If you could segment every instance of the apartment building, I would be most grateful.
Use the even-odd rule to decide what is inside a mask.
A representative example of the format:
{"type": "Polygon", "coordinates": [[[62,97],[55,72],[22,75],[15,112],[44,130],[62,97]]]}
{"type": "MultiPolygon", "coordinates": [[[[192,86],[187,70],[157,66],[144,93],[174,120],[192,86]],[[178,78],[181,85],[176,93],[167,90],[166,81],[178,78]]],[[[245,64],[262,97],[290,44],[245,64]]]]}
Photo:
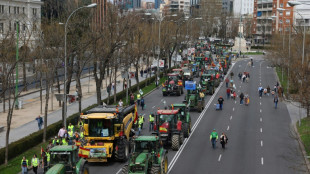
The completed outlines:
{"type": "Polygon", "coordinates": [[[36,41],[39,33],[40,33],[41,25],[41,8],[42,2],[39,0],[1,0],[0,3],[0,40],[1,40],[9,36],[13,33],[16,33],[17,29],[19,29],[20,36],[23,40],[27,40],[27,44],[30,48],[35,46],[35,39],[36,41]]]}
{"type": "Polygon", "coordinates": [[[184,13],[185,16],[189,16],[190,14],[190,0],[170,0],[170,12],[173,13],[177,13],[179,12],[184,13]]]}

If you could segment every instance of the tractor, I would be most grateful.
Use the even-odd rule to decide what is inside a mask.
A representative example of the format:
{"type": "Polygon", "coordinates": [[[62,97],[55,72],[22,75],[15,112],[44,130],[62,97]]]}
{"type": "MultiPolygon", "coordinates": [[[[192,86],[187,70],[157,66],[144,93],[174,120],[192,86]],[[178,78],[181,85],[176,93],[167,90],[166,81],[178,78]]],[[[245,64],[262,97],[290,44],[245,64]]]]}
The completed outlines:
{"type": "Polygon", "coordinates": [[[196,83],[192,81],[186,81],[185,88],[187,91],[187,95],[186,93],[185,100],[182,102],[186,104],[190,111],[192,107],[193,108],[197,109],[198,112],[201,112],[204,108],[205,104],[204,97],[202,99],[200,96],[199,91],[196,87],[196,83]]]}
{"type": "Polygon", "coordinates": [[[191,133],[191,117],[187,107],[186,104],[181,104],[175,103],[177,104],[172,104],[171,107],[172,110],[177,109],[180,111],[181,115],[180,119],[182,122],[182,128],[184,135],[185,138],[188,138],[190,133],[191,133]]]}
{"type": "Polygon", "coordinates": [[[151,174],[159,174],[157,173],[166,174],[168,171],[168,159],[167,155],[168,151],[165,149],[163,147],[158,136],[139,136],[133,140],[134,147],[130,158],[128,164],[123,167],[120,173],[123,174],[134,174],[138,173],[151,174]]]}
{"type": "Polygon", "coordinates": [[[171,95],[172,94],[177,94],[175,95],[179,96],[184,93],[183,90],[183,84],[182,79],[179,74],[173,73],[169,74],[168,75],[168,80],[163,84],[162,93],[163,91],[163,96],[171,95]]]}
{"type": "Polygon", "coordinates": [[[202,74],[200,82],[201,90],[205,94],[213,95],[215,91],[215,85],[213,80],[210,79],[212,79],[211,74],[202,74]]]}
{"type": "Polygon", "coordinates": [[[220,83],[221,80],[220,75],[218,71],[214,69],[209,69],[205,71],[205,74],[209,74],[212,75],[211,81],[212,79],[214,82],[215,87],[218,87],[220,83]]]}
{"type": "Polygon", "coordinates": [[[182,129],[182,121],[180,120],[181,114],[179,110],[158,110],[156,115],[155,116],[155,123],[154,130],[155,130],[154,134],[156,134],[164,144],[165,146],[169,146],[171,145],[172,150],[177,151],[180,147],[184,140],[184,135],[182,129]]]}
{"type": "Polygon", "coordinates": [[[89,168],[84,165],[86,161],[82,158],[79,159],[77,153],[78,155],[78,150],[77,146],[67,145],[63,145],[61,146],[56,146],[50,149],[50,167],[46,174],[56,174],[54,173],[61,174],[71,173],[74,174],[89,174],[89,168]]]}

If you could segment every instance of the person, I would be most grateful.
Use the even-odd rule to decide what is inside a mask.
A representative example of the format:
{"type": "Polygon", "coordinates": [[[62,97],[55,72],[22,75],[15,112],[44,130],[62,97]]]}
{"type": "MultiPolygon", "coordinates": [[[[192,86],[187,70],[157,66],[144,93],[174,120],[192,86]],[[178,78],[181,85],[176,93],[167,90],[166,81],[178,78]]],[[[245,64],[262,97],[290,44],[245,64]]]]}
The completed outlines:
{"type": "Polygon", "coordinates": [[[123,102],[120,98],[118,105],[120,106],[118,107],[123,107],[123,102]]]}
{"type": "Polygon", "coordinates": [[[50,153],[49,149],[46,149],[47,165],[47,169],[49,169],[50,163],[50,153]]]}
{"type": "Polygon", "coordinates": [[[231,79],[232,79],[234,75],[234,73],[232,72],[230,73],[231,79]]]}
{"type": "Polygon", "coordinates": [[[253,68],[253,59],[251,59],[251,65],[253,68]]]}
{"type": "Polygon", "coordinates": [[[64,125],[59,131],[58,133],[58,137],[63,138],[65,137],[66,130],[64,125]]]}
{"type": "Polygon", "coordinates": [[[275,109],[277,109],[278,100],[278,96],[276,94],[274,98],[275,109]]]}
{"type": "Polygon", "coordinates": [[[216,148],[216,142],[218,139],[218,134],[214,128],[210,135],[210,140],[212,144],[212,147],[215,148],[216,148]]]}
{"type": "Polygon", "coordinates": [[[63,138],[62,141],[62,145],[68,145],[68,143],[67,138],[63,138]]]}
{"type": "Polygon", "coordinates": [[[33,172],[36,174],[37,174],[37,170],[39,165],[39,159],[38,159],[36,154],[35,153],[31,161],[31,167],[33,168],[33,172]]]}
{"type": "Polygon", "coordinates": [[[82,129],[84,125],[84,121],[80,118],[78,124],[79,129],[81,130],[82,129]]]}
{"type": "Polygon", "coordinates": [[[78,89],[76,89],[75,93],[75,97],[76,101],[80,100],[78,98],[78,89]]]}
{"type": "Polygon", "coordinates": [[[41,116],[39,115],[36,119],[36,120],[38,123],[39,130],[41,130],[43,122],[43,120],[41,116]]]}
{"type": "Polygon", "coordinates": [[[265,97],[267,94],[267,88],[264,88],[263,91],[265,97]]]}
{"type": "Polygon", "coordinates": [[[141,131],[143,127],[143,124],[144,120],[142,116],[140,116],[138,122],[138,137],[141,133],[141,131]]]}
{"type": "Polygon", "coordinates": [[[260,85],[258,88],[259,96],[262,97],[263,89],[260,85]]]}
{"type": "Polygon", "coordinates": [[[230,98],[231,90],[230,88],[227,88],[226,92],[227,96],[227,100],[228,99],[230,98]]]}
{"type": "Polygon", "coordinates": [[[112,86],[113,92],[115,89],[115,83],[113,81],[112,86]]]}
{"type": "Polygon", "coordinates": [[[138,106],[140,106],[141,96],[141,94],[139,92],[137,95],[137,100],[138,106]]]}
{"type": "Polygon", "coordinates": [[[134,96],[131,92],[130,97],[130,105],[133,105],[134,103],[134,96]]]}
{"type": "Polygon", "coordinates": [[[77,133],[79,132],[75,132],[73,139],[76,141],[79,141],[80,137],[81,136],[77,133]]]}
{"type": "Polygon", "coordinates": [[[249,103],[249,98],[248,94],[245,94],[244,101],[245,99],[245,105],[248,105],[249,103]]]}
{"type": "Polygon", "coordinates": [[[127,86],[127,82],[125,78],[124,80],[124,87],[126,90],[127,86]]]}
{"type": "Polygon", "coordinates": [[[271,92],[272,96],[274,96],[275,92],[273,89],[271,92]]]}
{"type": "Polygon", "coordinates": [[[235,90],[234,92],[233,90],[233,99],[235,100],[236,99],[236,95],[237,95],[235,90]]]}
{"type": "Polygon", "coordinates": [[[59,145],[60,144],[59,140],[57,136],[56,135],[52,142],[53,145],[56,146],[54,145],[59,145]]]}
{"type": "Polygon", "coordinates": [[[283,90],[281,86],[278,86],[278,95],[279,97],[283,97],[283,90]]]}
{"type": "Polygon", "coordinates": [[[228,76],[225,80],[226,84],[226,88],[228,88],[228,85],[229,81],[228,76]]]}
{"type": "Polygon", "coordinates": [[[141,68],[140,73],[141,77],[143,77],[143,70],[141,68]]]}
{"type": "Polygon", "coordinates": [[[241,91],[241,94],[239,95],[240,101],[240,105],[244,104],[243,103],[244,95],[241,91]]]}
{"type": "Polygon", "coordinates": [[[201,90],[199,93],[200,100],[204,100],[205,95],[204,94],[201,90]]]}
{"type": "Polygon", "coordinates": [[[242,77],[242,73],[240,71],[238,75],[239,79],[240,81],[242,77]]]}
{"type": "Polygon", "coordinates": [[[220,137],[220,142],[222,146],[223,149],[225,149],[225,145],[227,144],[228,140],[227,136],[223,133],[222,134],[220,137]]]}
{"type": "Polygon", "coordinates": [[[270,89],[271,91],[269,84],[267,87],[267,95],[268,97],[270,93],[270,89]]]}
{"type": "Polygon", "coordinates": [[[224,100],[221,95],[218,100],[218,102],[220,106],[220,110],[224,109],[223,108],[223,104],[224,100]]]}
{"type": "Polygon", "coordinates": [[[242,81],[245,82],[246,77],[244,73],[242,76],[242,81]]]}
{"type": "Polygon", "coordinates": [[[71,121],[68,126],[68,131],[72,130],[72,133],[74,131],[74,127],[71,123],[71,121]]]}
{"type": "Polygon", "coordinates": [[[54,143],[53,145],[52,140],[49,140],[49,145],[48,143],[47,149],[52,149],[50,148],[54,147],[54,143]]]}
{"type": "Polygon", "coordinates": [[[143,111],[145,106],[145,101],[143,96],[141,99],[141,104],[140,102],[142,109],[143,111]]]}
{"type": "Polygon", "coordinates": [[[69,129],[68,134],[69,139],[73,139],[73,133],[72,129],[69,129]]]}
{"type": "Polygon", "coordinates": [[[21,161],[22,174],[27,174],[28,172],[28,159],[24,158],[26,157],[24,155],[21,161]]]}
{"type": "Polygon", "coordinates": [[[274,85],[274,92],[277,92],[277,85],[274,85]]]}
{"type": "Polygon", "coordinates": [[[149,116],[149,132],[153,130],[154,124],[154,115],[152,112],[149,116]]]}
{"type": "Polygon", "coordinates": [[[41,154],[42,158],[41,162],[44,173],[47,171],[47,156],[45,151],[44,150],[41,154]]]}
{"type": "Polygon", "coordinates": [[[111,89],[111,82],[107,87],[107,91],[108,95],[110,95],[111,89]]]}
{"type": "Polygon", "coordinates": [[[141,124],[141,129],[143,129],[144,117],[141,115],[140,114],[139,120],[139,124],[141,124]]]}

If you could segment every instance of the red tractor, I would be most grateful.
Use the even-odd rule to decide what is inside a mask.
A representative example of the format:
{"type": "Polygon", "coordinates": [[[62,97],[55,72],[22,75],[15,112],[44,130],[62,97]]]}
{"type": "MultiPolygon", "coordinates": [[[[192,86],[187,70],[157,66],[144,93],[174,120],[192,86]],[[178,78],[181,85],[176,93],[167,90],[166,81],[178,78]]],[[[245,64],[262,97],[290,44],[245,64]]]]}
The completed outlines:
{"type": "Polygon", "coordinates": [[[160,140],[165,144],[163,145],[169,146],[171,145],[172,150],[177,151],[183,143],[184,139],[184,134],[182,130],[182,127],[181,114],[179,110],[158,110],[155,119],[155,124],[154,128],[155,134],[157,134],[160,138],[160,140]]]}
{"type": "Polygon", "coordinates": [[[183,88],[183,83],[182,78],[179,74],[175,73],[170,73],[172,74],[168,74],[168,80],[164,83],[162,88],[163,96],[168,96],[166,95],[174,94],[178,96],[179,96],[184,93],[183,88]]]}

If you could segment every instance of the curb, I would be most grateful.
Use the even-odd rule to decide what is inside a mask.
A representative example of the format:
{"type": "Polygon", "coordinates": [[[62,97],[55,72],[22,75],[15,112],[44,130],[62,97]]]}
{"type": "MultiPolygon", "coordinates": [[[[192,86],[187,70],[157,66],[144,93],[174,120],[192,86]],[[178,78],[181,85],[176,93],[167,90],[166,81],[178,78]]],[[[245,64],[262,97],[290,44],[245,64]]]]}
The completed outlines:
{"type": "Polygon", "coordinates": [[[297,136],[297,140],[302,153],[304,158],[306,167],[307,167],[308,173],[310,172],[310,163],[307,157],[307,154],[305,150],[304,145],[301,140],[300,135],[297,129],[296,124],[293,124],[294,130],[296,132],[297,136]]]}

